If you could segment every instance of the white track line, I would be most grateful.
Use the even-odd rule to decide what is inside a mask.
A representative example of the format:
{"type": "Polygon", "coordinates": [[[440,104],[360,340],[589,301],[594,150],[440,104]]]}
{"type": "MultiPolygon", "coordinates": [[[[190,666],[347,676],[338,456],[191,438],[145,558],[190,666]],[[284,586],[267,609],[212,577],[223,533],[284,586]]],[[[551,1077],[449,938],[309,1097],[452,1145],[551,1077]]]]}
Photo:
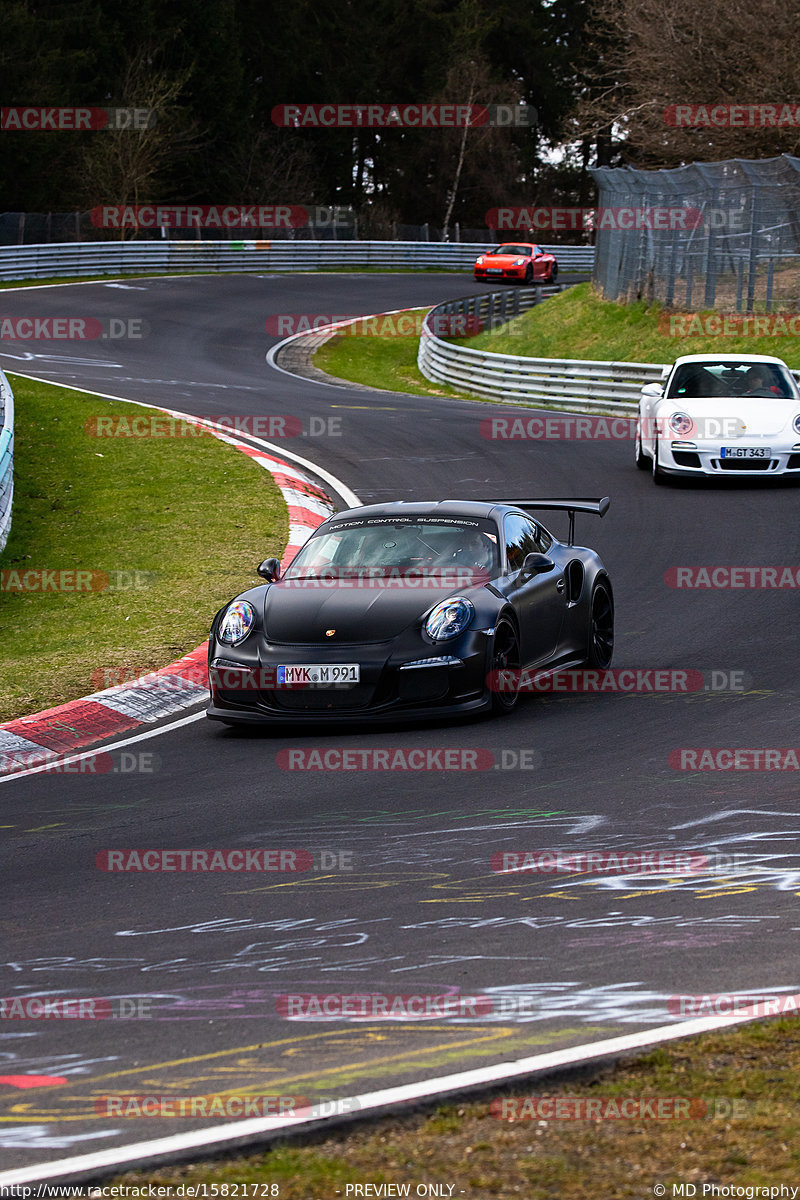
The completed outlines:
{"type": "MultiPolygon", "coordinates": [[[[393,1110],[464,1090],[499,1086],[509,1080],[534,1073],[549,1072],[691,1036],[757,1020],[764,1017],[764,1003],[754,1006],[750,1015],[699,1018],[632,1034],[567,1048],[522,1059],[359,1095],[338,1100],[343,1110],[354,1117],[374,1117],[393,1110]]],[[[218,1126],[212,1132],[202,1129],[54,1161],[39,1167],[25,1167],[0,1174],[0,1187],[110,1173],[120,1167],[141,1164],[161,1156],[183,1155],[190,1150],[218,1148],[271,1133],[279,1133],[283,1137],[293,1130],[301,1129],[305,1132],[331,1123],[329,1117],[277,1117],[255,1119],[218,1126]]],[[[793,997],[800,1009],[799,994],[793,997]]]]}
{"type": "Polygon", "coordinates": [[[166,725],[139,733],[122,740],[105,745],[96,744],[91,748],[78,752],[65,758],[55,757],[41,764],[20,770],[0,775],[0,784],[38,773],[48,773],[55,774],[62,773],[64,767],[85,758],[95,757],[166,733],[201,719],[205,716],[205,708],[207,700],[197,702],[203,704],[203,711],[181,718],[166,725]]]}
{"type": "MultiPolygon", "coordinates": [[[[336,388],[340,390],[347,390],[348,382],[338,382],[301,376],[278,365],[275,359],[277,355],[283,347],[300,338],[315,334],[327,333],[358,322],[376,318],[381,316],[394,315],[412,310],[405,308],[398,310],[389,310],[385,312],[354,317],[290,335],[269,349],[266,356],[266,362],[272,369],[296,379],[305,379],[308,383],[336,388]]],[[[373,391],[386,391],[387,389],[372,388],[373,391]]],[[[320,346],[325,343],[320,342],[320,346]]]]}

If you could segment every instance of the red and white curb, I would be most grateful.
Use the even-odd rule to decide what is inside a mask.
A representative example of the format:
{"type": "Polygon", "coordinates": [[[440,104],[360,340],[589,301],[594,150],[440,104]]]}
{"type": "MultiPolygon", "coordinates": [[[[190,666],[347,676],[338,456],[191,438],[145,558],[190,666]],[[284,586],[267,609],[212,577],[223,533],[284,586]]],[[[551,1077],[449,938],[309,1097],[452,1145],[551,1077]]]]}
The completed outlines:
{"type": "MultiPolygon", "coordinates": [[[[208,698],[207,646],[206,642],[170,665],[133,680],[47,710],[0,724],[0,775],[14,774],[35,767],[113,736],[150,725],[201,702],[208,698]]],[[[255,448],[224,431],[223,425],[170,410],[158,409],[188,423],[205,427],[218,439],[232,445],[272,474],[288,508],[289,536],[283,561],[291,559],[310,535],[334,510],[334,503],[316,482],[300,468],[276,455],[255,448]]]]}

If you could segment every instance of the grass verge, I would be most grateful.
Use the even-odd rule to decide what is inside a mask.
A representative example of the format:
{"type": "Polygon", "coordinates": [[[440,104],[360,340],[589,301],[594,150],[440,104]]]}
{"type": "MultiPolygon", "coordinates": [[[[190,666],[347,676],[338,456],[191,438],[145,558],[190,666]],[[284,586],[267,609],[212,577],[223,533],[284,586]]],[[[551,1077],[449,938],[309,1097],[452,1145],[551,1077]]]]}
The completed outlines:
{"type": "Polygon", "coordinates": [[[439,395],[475,400],[475,396],[428,380],[417,368],[418,340],[419,334],[398,336],[393,330],[403,327],[403,318],[406,313],[413,314],[419,331],[423,316],[430,308],[401,310],[386,320],[387,335],[339,334],[325,342],[313,355],[313,365],[334,377],[383,390],[404,392],[419,395],[439,395]]]}
{"type": "MultiPolygon", "coordinates": [[[[701,1185],[768,1187],[797,1185],[800,1165],[797,1136],[800,1093],[800,1021],[792,1016],[674,1044],[576,1083],[513,1085],[501,1097],[581,1097],[603,1103],[601,1119],[498,1119],[501,1094],[473,1101],[444,1104],[432,1111],[376,1121],[336,1133],[279,1144],[268,1152],[185,1166],[126,1173],[113,1181],[130,1186],[157,1185],[174,1189],[180,1184],[259,1184],[258,1196],[271,1194],[262,1185],[277,1185],[280,1200],[336,1200],[336,1196],[402,1195],[400,1190],[375,1190],[380,1184],[408,1185],[412,1197],[420,1184],[454,1185],[437,1194],[506,1200],[642,1200],[648,1196],[674,1196],[673,1184],[695,1184],[697,1196],[710,1195],[701,1185]],[[614,1117],[612,1100],[655,1097],[670,1101],[661,1111],[690,1114],[677,1117],[638,1117],[614,1117]]],[[[766,1193],[721,1191],[717,1195],[761,1195],[766,1193]]]]}
{"type": "Polygon", "coordinates": [[[489,330],[461,342],[464,346],[498,353],[538,357],[638,362],[669,363],[681,355],[699,353],[726,354],[766,354],[781,357],[792,367],[800,367],[800,354],[795,337],[669,336],[661,330],[668,321],[668,314],[659,303],[639,302],[624,304],[603,300],[588,283],[573,286],[495,330],[489,330]]]}
{"type": "MultiPolygon", "coordinates": [[[[800,369],[800,348],[795,337],[667,336],[658,325],[665,317],[661,304],[640,302],[625,305],[600,299],[588,283],[575,285],[502,326],[467,339],[455,339],[459,345],[490,352],[539,358],[668,363],[681,355],[694,353],[745,354],[767,354],[783,358],[791,368],[800,369]]],[[[314,354],[314,365],[332,376],[385,390],[476,399],[484,398],[427,381],[416,366],[418,341],[417,337],[339,335],[326,343],[314,354]]]]}
{"type": "Polygon", "coordinates": [[[256,580],[255,565],[265,557],[281,555],[289,532],[285,504],[270,475],[246,456],[212,437],[94,437],[84,427],[94,416],[161,416],[156,411],[11,376],[15,399],[15,495],[10,539],[0,558],[0,619],[4,649],[0,694],[0,720],[8,720],[97,691],[92,672],[112,669],[132,676],[170,663],[205,640],[213,614],[226,600],[256,580]],[[76,576],[41,576],[41,590],[26,590],[39,582],[24,572],[73,572],[92,572],[75,592],[76,576]]]}

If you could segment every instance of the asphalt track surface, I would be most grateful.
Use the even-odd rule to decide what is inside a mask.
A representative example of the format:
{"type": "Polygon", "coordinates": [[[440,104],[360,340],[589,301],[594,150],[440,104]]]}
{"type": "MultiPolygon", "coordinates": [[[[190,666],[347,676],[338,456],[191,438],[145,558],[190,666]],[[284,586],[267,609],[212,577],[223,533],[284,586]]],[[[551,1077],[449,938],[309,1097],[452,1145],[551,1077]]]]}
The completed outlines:
{"type": "Polygon", "coordinates": [[[630,440],[491,440],[481,436],[480,421],[510,410],[464,401],[330,387],[277,373],[266,366],[265,317],[278,313],[372,313],[474,293],[469,275],[333,275],[183,277],[2,293],[2,315],[145,318],[150,329],[142,340],[3,344],[2,368],[195,414],[293,414],[335,431],[285,444],[333,473],[367,502],[401,499],[579,494],[613,497],[606,519],[578,518],[578,540],[598,548],[609,568],[618,604],[616,667],[702,671],[707,683],[738,671],[740,690],[544,695],[524,699],[509,718],[391,728],[237,732],[200,719],[141,743],[159,756],[153,774],[24,776],[1,786],[2,996],[139,997],[149,1019],[4,1021],[0,1036],[2,1076],[40,1075],[67,1081],[31,1089],[0,1083],[0,1142],[5,1170],[214,1124],[201,1119],[108,1117],[102,1099],[124,1095],[264,1094],[341,1097],[663,1025],[678,1018],[668,1000],[678,994],[798,991],[797,771],[675,770],[668,757],[678,747],[790,747],[796,742],[798,589],[673,589],[664,576],[674,566],[798,565],[797,489],[751,481],[657,487],[634,467],[630,440]],[[337,867],[296,874],[107,874],[94,866],[98,850],[116,847],[295,847],[328,852],[337,867]],[[352,993],[480,995],[496,1002],[477,1019],[379,1020],[286,1020],[280,995],[352,993]],[[693,852],[711,856],[709,867],[687,875],[499,874],[490,869],[493,853],[517,851],[693,852]],[[489,749],[497,765],[488,771],[287,771],[277,764],[281,749],[489,749]]]}

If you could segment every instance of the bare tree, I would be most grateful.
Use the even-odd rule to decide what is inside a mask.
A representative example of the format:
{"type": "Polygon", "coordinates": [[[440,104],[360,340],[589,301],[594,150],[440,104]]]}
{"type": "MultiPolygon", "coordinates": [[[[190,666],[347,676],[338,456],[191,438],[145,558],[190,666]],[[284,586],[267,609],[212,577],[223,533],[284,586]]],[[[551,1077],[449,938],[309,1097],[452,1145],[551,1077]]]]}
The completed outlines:
{"type": "Polygon", "coordinates": [[[129,59],[119,90],[119,107],[149,110],[150,118],[146,128],[111,128],[94,134],[85,149],[82,166],[83,200],[91,207],[101,203],[131,205],[154,200],[162,183],[164,174],[178,156],[197,146],[200,140],[193,123],[186,119],[178,102],[192,70],[168,74],[157,66],[144,50],[129,59]]]}
{"type": "Polygon", "coordinates": [[[772,105],[791,105],[797,93],[796,45],[800,34],[800,6],[770,0],[702,0],[598,0],[594,12],[594,57],[571,123],[571,135],[599,140],[612,130],[624,161],[645,166],[672,166],[696,160],[710,161],[733,157],[757,158],[799,151],[800,125],[751,125],[677,124],[673,106],[772,105]]]}
{"type": "MultiPolygon", "coordinates": [[[[450,227],[457,200],[474,192],[496,195],[498,202],[508,202],[510,195],[518,190],[520,165],[516,145],[510,136],[508,127],[483,124],[441,131],[442,151],[438,161],[439,175],[447,178],[442,238],[449,241],[450,227]]],[[[488,63],[478,52],[463,54],[448,71],[441,101],[473,106],[503,105],[510,108],[520,104],[520,94],[513,82],[498,83],[492,79],[488,63]]]]}

